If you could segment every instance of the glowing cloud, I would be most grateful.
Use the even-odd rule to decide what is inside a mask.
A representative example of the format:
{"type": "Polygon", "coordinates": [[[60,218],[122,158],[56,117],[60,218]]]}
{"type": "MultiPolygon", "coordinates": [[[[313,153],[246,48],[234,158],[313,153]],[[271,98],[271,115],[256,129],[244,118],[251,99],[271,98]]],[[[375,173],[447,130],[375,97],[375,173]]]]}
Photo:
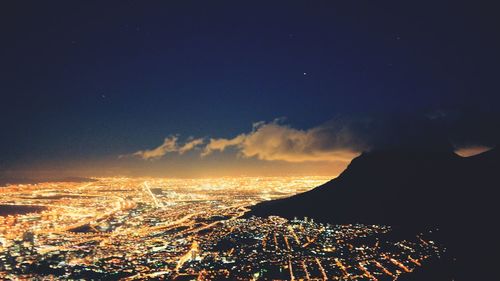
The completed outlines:
{"type": "MultiPolygon", "coordinates": [[[[136,152],[129,155],[124,155],[127,156],[132,156],[140,158],[146,160],[158,160],[164,156],[168,153],[172,153],[176,152],[180,154],[183,154],[193,149],[202,144],[205,141],[201,138],[197,139],[190,139],[183,145],[179,146],[178,141],[178,136],[171,136],[166,138],[165,138],[163,143],[159,146],[153,149],[147,150],[140,150],[136,152]]],[[[120,158],[124,157],[124,156],[120,156],[120,158]]]]}
{"type": "Polygon", "coordinates": [[[189,138],[184,144],[180,144],[176,135],[165,138],[161,146],[148,150],[141,150],[125,156],[137,157],[146,160],[157,160],[169,153],[183,154],[199,147],[203,149],[199,156],[205,157],[215,152],[222,152],[230,148],[236,151],[239,157],[248,158],[254,158],[266,161],[282,161],[295,163],[302,162],[316,162],[320,161],[337,162],[349,162],[361,152],[366,149],[365,145],[359,142],[359,137],[351,131],[350,127],[340,122],[331,122],[305,130],[296,129],[282,123],[282,119],[277,119],[271,122],[260,122],[254,123],[250,132],[239,134],[232,138],[211,138],[203,148],[204,138],[189,138]]]}
{"type": "Polygon", "coordinates": [[[231,139],[226,139],[222,138],[218,139],[210,139],[210,141],[206,146],[201,155],[206,156],[210,154],[215,151],[223,151],[228,147],[236,147],[241,146],[241,145],[245,140],[246,136],[245,134],[241,134],[231,139]]]}
{"type": "Polygon", "coordinates": [[[456,149],[455,152],[457,154],[462,157],[468,157],[476,155],[487,151],[493,148],[485,146],[467,146],[469,147],[464,147],[456,149]]]}
{"type": "Polygon", "coordinates": [[[191,150],[192,150],[198,146],[202,145],[204,142],[205,141],[201,138],[197,138],[199,139],[192,139],[187,142],[182,146],[178,149],[178,153],[181,154],[183,154],[191,150]]]}
{"type": "Polygon", "coordinates": [[[220,138],[216,139],[212,138],[202,151],[202,156],[206,156],[216,151],[223,151],[227,148],[232,147],[237,149],[240,156],[248,158],[253,157],[263,160],[280,160],[290,162],[321,161],[349,161],[358,154],[358,149],[353,148],[353,139],[350,133],[346,128],[328,125],[316,127],[308,130],[300,130],[292,128],[286,125],[282,125],[278,119],[273,122],[267,123],[263,122],[255,123],[251,132],[246,134],[242,134],[230,139],[220,138]]]}

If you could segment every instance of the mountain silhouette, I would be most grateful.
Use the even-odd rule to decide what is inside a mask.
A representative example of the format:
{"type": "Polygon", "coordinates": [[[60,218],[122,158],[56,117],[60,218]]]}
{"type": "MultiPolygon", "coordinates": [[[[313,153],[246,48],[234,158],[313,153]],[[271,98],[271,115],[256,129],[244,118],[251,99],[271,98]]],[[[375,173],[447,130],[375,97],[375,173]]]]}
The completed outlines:
{"type": "Polygon", "coordinates": [[[447,269],[455,280],[478,280],[478,276],[490,277],[494,268],[493,249],[499,249],[495,231],[498,209],[497,190],[500,186],[498,176],[500,165],[500,154],[497,147],[481,154],[465,158],[456,155],[450,147],[439,146],[411,147],[400,147],[392,149],[382,149],[364,153],[354,159],[340,176],[307,192],[289,198],[264,202],[255,206],[249,214],[258,216],[277,215],[290,218],[295,217],[311,217],[320,221],[336,224],[361,223],[368,224],[385,224],[394,226],[401,230],[417,233],[429,227],[439,227],[441,241],[449,250],[450,263],[428,272],[430,275],[420,280],[452,280],[450,279],[432,279],[436,276],[445,276],[441,272],[447,269]]]}

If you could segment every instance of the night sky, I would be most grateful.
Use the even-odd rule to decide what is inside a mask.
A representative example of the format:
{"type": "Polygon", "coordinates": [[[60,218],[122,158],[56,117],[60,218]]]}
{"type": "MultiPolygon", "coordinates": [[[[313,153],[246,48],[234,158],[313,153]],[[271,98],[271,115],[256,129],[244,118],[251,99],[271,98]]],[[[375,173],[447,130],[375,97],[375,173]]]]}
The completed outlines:
{"type": "Polygon", "coordinates": [[[117,175],[186,176],[314,174],[336,175],[356,154],[370,147],[370,136],[358,132],[366,120],[378,122],[416,116],[444,123],[451,142],[458,146],[477,145],[490,147],[498,142],[500,39],[498,9],[483,3],[450,1],[422,3],[418,1],[198,1],[8,1],[1,4],[0,23],[0,117],[2,136],[0,140],[0,172],[7,176],[24,175],[117,175]]]}

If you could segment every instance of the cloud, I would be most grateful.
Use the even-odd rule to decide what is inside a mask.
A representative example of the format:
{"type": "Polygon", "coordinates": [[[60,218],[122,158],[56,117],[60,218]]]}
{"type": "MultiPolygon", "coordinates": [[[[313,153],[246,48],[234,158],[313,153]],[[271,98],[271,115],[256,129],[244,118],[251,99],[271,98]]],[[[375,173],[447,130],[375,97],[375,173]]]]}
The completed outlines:
{"type": "Polygon", "coordinates": [[[180,143],[176,135],[165,138],[161,146],[148,150],[141,150],[124,157],[132,156],[147,160],[157,160],[169,153],[183,154],[199,148],[200,157],[206,157],[212,154],[229,150],[236,152],[239,157],[259,159],[265,161],[283,161],[292,163],[325,161],[330,162],[348,162],[362,152],[371,150],[404,149],[435,151],[456,150],[457,154],[464,155],[472,155],[494,146],[498,142],[496,126],[498,122],[496,118],[465,118],[464,122],[457,113],[441,110],[428,115],[418,113],[394,114],[389,113],[345,117],[339,116],[321,125],[306,129],[297,129],[285,124],[283,119],[277,119],[271,122],[260,122],[254,123],[250,130],[227,138],[212,137],[207,141],[203,138],[188,138],[184,143],[180,143]],[[475,120],[494,120],[488,123],[473,122],[475,120]],[[473,147],[469,144],[481,144],[473,147]],[[454,143],[454,150],[450,142],[454,143]]]}
{"type": "Polygon", "coordinates": [[[202,156],[206,156],[216,151],[223,151],[230,147],[234,148],[238,151],[239,155],[245,158],[256,157],[257,159],[270,161],[279,160],[290,162],[321,161],[349,161],[358,154],[363,148],[358,143],[350,130],[346,127],[331,123],[306,130],[293,129],[289,126],[281,124],[281,120],[276,120],[269,123],[261,122],[255,123],[250,133],[242,134],[230,139],[220,138],[212,138],[202,151],[202,156]]]}
{"type": "Polygon", "coordinates": [[[192,150],[198,146],[202,145],[204,143],[204,139],[203,138],[199,138],[197,139],[192,139],[187,142],[182,146],[178,149],[178,153],[181,154],[183,154],[191,150],[192,150]]]}
{"type": "Polygon", "coordinates": [[[178,136],[171,136],[164,139],[163,143],[159,146],[155,148],[148,150],[140,150],[128,155],[123,155],[119,157],[121,158],[131,156],[140,158],[144,160],[157,160],[163,157],[168,153],[176,153],[183,154],[189,151],[194,149],[198,146],[202,145],[204,141],[202,138],[194,139],[190,138],[187,142],[182,145],[178,144],[178,136]]]}
{"type": "Polygon", "coordinates": [[[203,151],[201,155],[206,156],[210,154],[215,151],[219,151],[221,152],[225,150],[226,148],[231,147],[237,147],[241,145],[245,140],[246,136],[245,134],[241,134],[231,139],[226,139],[222,138],[216,139],[212,138],[206,146],[203,151]]]}
{"type": "Polygon", "coordinates": [[[460,147],[455,150],[455,153],[462,157],[468,157],[476,155],[487,151],[492,149],[492,147],[485,146],[481,145],[478,145],[474,146],[460,147]]]}

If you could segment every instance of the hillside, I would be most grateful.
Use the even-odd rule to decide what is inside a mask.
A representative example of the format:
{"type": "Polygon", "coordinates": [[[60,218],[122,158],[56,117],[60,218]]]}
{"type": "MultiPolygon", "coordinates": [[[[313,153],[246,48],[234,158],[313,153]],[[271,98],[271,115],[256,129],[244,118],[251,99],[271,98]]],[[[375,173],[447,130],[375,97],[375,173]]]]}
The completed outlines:
{"type": "Polygon", "coordinates": [[[449,248],[450,258],[455,259],[457,276],[471,278],[479,276],[490,276],[488,272],[494,268],[491,247],[499,248],[493,227],[498,211],[496,200],[497,190],[500,186],[497,175],[500,165],[498,147],[487,152],[471,157],[463,158],[455,154],[450,150],[381,150],[365,153],[354,159],[345,171],[338,177],[305,193],[284,199],[265,202],[255,206],[249,214],[258,216],[277,215],[285,217],[311,217],[317,220],[337,224],[349,223],[386,224],[395,226],[406,231],[418,231],[431,226],[441,227],[442,242],[449,248]]]}

